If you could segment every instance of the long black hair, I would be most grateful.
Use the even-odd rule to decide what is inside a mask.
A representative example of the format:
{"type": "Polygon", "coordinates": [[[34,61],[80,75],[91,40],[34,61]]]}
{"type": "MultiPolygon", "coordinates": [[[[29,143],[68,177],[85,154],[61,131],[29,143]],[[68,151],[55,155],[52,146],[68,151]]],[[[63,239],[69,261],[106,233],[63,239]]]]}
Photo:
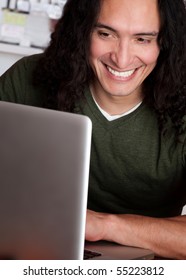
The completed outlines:
{"type": "Polygon", "coordinates": [[[55,30],[51,35],[51,42],[38,64],[38,66],[34,74],[34,83],[44,85],[46,89],[47,95],[46,106],[50,108],[55,108],[60,110],[73,112],[76,100],[81,100],[84,96],[83,92],[85,88],[90,82],[92,70],[89,66],[89,55],[90,35],[96,22],[100,7],[100,1],[96,0],[68,0],[65,5],[63,10],[63,14],[56,25],[55,30]]]}
{"type": "MultiPolygon", "coordinates": [[[[99,14],[102,0],[67,0],[62,16],[58,22],[54,31],[51,36],[51,41],[38,64],[34,74],[34,79],[35,83],[44,86],[47,94],[46,105],[49,108],[73,112],[76,102],[84,98],[84,90],[90,83],[93,76],[89,63],[90,38],[99,14]]],[[[183,119],[186,114],[186,12],[185,5],[183,0],[157,0],[159,8],[161,26],[158,40],[160,51],[156,67],[143,83],[143,89],[145,97],[145,101],[156,111],[160,129],[164,131],[169,118],[175,130],[176,135],[180,135],[183,131],[183,119]]]]}
{"type": "Polygon", "coordinates": [[[160,53],[156,67],[146,80],[144,84],[144,90],[146,94],[146,99],[155,109],[158,115],[159,124],[161,130],[165,129],[168,119],[170,119],[177,135],[181,134],[184,130],[184,121],[183,119],[186,114],[186,9],[182,0],[175,1],[173,0],[158,0],[159,10],[160,14],[161,26],[158,41],[160,48],[160,53]]]}

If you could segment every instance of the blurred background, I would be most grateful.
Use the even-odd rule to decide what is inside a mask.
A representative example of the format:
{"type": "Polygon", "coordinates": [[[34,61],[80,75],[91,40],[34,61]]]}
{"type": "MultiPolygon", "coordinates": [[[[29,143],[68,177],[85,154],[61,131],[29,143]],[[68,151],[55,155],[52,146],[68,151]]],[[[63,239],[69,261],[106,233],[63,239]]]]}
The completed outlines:
{"type": "Polygon", "coordinates": [[[66,0],[1,0],[0,3],[0,76],[15,62],[19,59],[24,56],[42,52],[48,44],[50,39],[50,35],[54,28],[57,21],[61,16],[63,9],[66,0]]]}

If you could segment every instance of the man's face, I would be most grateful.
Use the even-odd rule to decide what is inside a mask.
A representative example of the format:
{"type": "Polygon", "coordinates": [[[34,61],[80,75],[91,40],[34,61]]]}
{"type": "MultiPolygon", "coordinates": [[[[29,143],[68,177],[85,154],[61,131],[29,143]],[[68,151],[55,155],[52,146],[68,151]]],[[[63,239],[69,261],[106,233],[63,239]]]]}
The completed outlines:
{"type": "Polygon", "coordinates": [[[95,75],[95,78],[93,86],[95,96],[107,95],[108,96],[129,97],[132,95],[140,96],[142,83],[155,67],[159,53],[159,47],[157,42],[157,38],[160,26],[160,19],[157,4],[157,0],[103,0],[97,23],[91,36],[90,57],[90,64],[95,75]]]}

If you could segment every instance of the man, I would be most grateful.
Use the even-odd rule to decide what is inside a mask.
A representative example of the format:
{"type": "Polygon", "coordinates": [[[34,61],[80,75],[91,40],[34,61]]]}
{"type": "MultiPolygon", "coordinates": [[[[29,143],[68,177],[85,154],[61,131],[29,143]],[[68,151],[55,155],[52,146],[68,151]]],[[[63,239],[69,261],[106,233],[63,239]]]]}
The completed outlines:
{"type": "Polygon", "coordinates": [[[122,244],[147,248],[151,249],[158,255],[168,258],[186,259],[186,217],[181,215],[182,208],[186,202],[186,85],[185,65],[186,59],[186,40],[185,7],[182,0],[132,0],[99,0],[68,0],[64,10],[63,16],[59,21],[52,36],[50,45],[42,56],[33,56],[20,61],[1,77],[0,84],[1,99],[8,101],[63,110],[86,115],[92,120],[93,128],[89,189],[86,235],[86,239],[94,241],[102,239],[114,241],[122,244]]]}

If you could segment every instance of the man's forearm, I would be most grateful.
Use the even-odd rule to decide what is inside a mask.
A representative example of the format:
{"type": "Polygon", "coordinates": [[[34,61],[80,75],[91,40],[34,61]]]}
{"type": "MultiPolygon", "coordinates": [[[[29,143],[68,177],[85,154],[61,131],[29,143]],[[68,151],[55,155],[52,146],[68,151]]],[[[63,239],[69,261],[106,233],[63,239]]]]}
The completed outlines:
{"type": "Polygon", "coordinates": [[[97,213],[96,215],[91,210],[88,216],[87,223],[89,223],[89,229],[87,225],[86,237],[90,240],[95,240],[102,239],[116,242],[125,245],[133,246],[151,249],[156,255],[162,256],[166,258],[179,259],[186,259],[186,216],[182,216],[170,218],[154,218],[142,216],[134,215],[117,215],[97,213]],[[92,234],[90,231],[92,226],[92,234]],[[92,224],[90,228],[90,223],[92,224]]]}

